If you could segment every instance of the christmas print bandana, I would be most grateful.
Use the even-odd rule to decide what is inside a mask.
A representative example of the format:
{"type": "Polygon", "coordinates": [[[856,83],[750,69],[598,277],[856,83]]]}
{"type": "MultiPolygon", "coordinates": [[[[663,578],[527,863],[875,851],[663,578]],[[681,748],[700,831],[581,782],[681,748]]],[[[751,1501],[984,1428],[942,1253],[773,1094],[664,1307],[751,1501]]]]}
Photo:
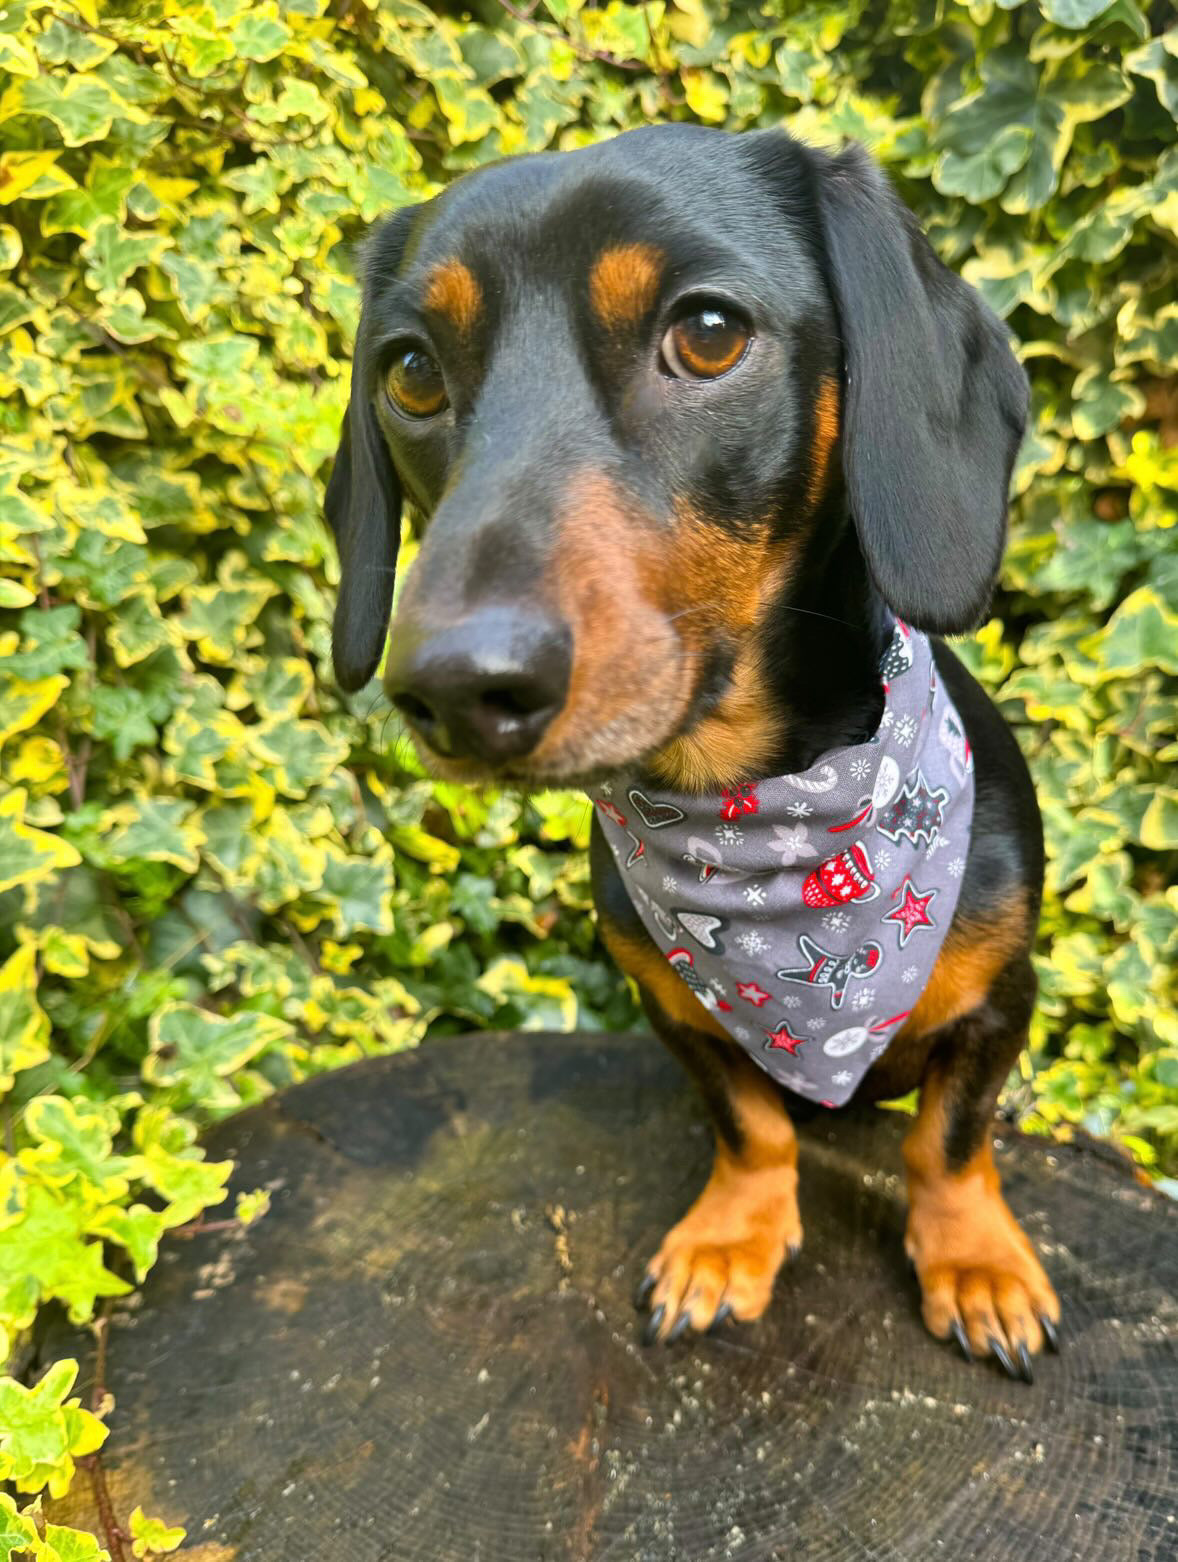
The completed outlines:
{"type": "Polygon", "coordinates": [[[927,983],[954,912],[967,853],[974,795],[972,755],[961,720],[936,671],[927,637],[898,621],[880,667],[886,708],[871,740],[828,752],[807,772],[748,783],[711,795],[670,794],[639,776],[602,785],[594,796],[604,832],[636,909],[657,946],[698,999],[768,1073],[787,1088],[831,1108],[844,1104],[899,1030],[927,983]]]}

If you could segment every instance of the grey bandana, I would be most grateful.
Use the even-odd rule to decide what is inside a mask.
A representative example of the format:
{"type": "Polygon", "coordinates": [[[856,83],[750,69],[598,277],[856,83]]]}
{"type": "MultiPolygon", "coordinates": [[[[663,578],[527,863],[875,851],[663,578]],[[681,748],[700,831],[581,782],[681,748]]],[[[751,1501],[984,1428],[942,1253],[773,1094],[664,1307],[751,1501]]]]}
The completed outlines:
{"type": "Polygon", "coordinates": [[[783,1085],[830,1108],[843,1105],[901,1027],[929,979],[955,908],[968,849],[974,790],[972,754],[959,715],[938,678],[927,637],[898,622],[880,666],[886,709],[870,741],[830,751],[808,771],[740,785],[717,794],[688,795],[656,790],[643,777],[617,778],[593,794],[606,836],[636,909],[655,943],[697,998],[766,1071],[783,1085]]]}

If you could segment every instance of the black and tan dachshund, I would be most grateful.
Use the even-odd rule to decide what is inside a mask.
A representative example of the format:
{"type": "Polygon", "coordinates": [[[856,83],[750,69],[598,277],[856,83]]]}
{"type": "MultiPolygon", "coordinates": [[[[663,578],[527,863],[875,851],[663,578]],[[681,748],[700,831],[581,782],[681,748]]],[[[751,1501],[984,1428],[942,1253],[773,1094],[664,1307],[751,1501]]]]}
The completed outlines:
{"type": "MultiPolygon", "coordinates": [[[[939,262],[914,219],[859,147],[830,156],[774,131],[738,135],[678,125],[640,129],[587,149],[511,160],[462,177],[437,198],[384,220],[369,240],[351,397],[325,505],[342,561],[333,655],[339,684],[354,691],[374,674],[386,642],[403,496],[425,517],[422,547],[399,601],[383,683],[433,774],[524,788],[596,785],[622,769],[692,794],[804,770],[833,748],[867,741],[882,718],[880,661],[896,618],[934,635],[967,631],[984,617],[1004,547],[1010,474],[1027,416],[1027,386],[1002,327],[977,295],[939,262]]],[[[931,1332],[1030,1380],[1032,1355],[1055,1340],[1060,1305],[1040,1263],[1004,1200],[992,1157],[991,1122],[998,1093],[1024,1044],[1036,990],[1030,952],[1040,907],[1043,855],[1038,807],[1020,749],[992,703],[943,642],[933,639],[935,665],[964,721],[977,769],[973,825],[957,908],[928,985],[858,1091],[863,1099],[892,1099],[920,1085],[920,1109],[904,1146],[910,1200],[906,1238],[931,1332]]],[[[796,1142],[786,1095],[733,1040],[652,943],[596,824],[591,852],[599,930],[619,965],[638,982],[653,1028],[695,1078],[715,1122],[715,1166],[698,1200],[665,1238],[640,1288],[652,1341],[763,1313],[781,1263],[800,1248],[796,1142]]]]}

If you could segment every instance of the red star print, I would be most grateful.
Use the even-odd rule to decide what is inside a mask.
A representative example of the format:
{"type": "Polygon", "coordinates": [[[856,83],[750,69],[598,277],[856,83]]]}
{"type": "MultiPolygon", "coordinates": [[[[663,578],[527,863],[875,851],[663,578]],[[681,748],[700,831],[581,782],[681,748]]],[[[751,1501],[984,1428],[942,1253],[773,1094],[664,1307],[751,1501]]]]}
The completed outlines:
{"type": "Polygon", "coordinates": [[[787,1019],[773,1032],[766,1031],[767,1040],[766,1045],[767,1050],[787,1050],[791,1056],[796,1056],[798,1048],[810,1038],[794,1036],[790,1031],[787,1019]]]}
{"type": "Polygon", "coordinates": [[[595,801],[599,809],[616,824],[620,827],[626,827],[626,816],[621,813],[614,804],[599,798],[595,801]]]}
{"type": "Polygon", "coordinates": [[[923,892],[913,885],[910,877],[906,876],[900,888],[893,892],[892,898],[902,895],[904,899],[880,920],[896,923],[899,931],[899,947],[904,948],[912,933],[919,927],[933,928],[935,925],[927,910],[938,891],[923,892]]]}
{"type": "Polygon", "coordinates": [[[759,800],[756,793],[756,783],[747,783],[723,789],[720,818],[731,821],[748,814],[756,814],[759,810],[759,800]]]}
{"type": "Polygon", "coordinates": [[[759,987],[758,983],[754,982],[737,982],[736,986],[739,997],[759,1008],[768,1001],[771,995],[759,987]]]}

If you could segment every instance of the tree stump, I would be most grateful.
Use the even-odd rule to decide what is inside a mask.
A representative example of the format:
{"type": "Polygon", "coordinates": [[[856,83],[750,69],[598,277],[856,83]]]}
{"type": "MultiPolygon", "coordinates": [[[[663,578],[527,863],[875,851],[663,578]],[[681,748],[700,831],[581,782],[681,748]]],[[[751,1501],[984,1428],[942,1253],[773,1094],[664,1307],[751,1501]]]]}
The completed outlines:
{"type": "MultiPolygon", "coordinates": [[[[767,1318],[667,1348],[642,1348],[631,1295],[647,1258],[705,1180],[711,1142],[688,1082],[651,1036],[476,1034],[328,1073],[225,1122],[207,1137],[210,1155],[236,1157],[235,1188],[269,1187],[274,1207],[255,1227],[170,1241],[138,1304],[112,1315],[103,1372],[118,1407],[103,1462],[116,1511],[139,1503],[190,1530],[182,1557],[217,1562],[698,1562],[708,1559],[1018,1559],[1156,1559],[1178,1557],[1178,1373],[1175,1366],[1178,1209],[1144,1189],[1112,1153],[1002,1134],[997,1157],[1011,1203],[1042,1255],[1064,1305],[1063,1354],[1040,1359],[1031,1388],[930,1339],[901,1247],[904,1211],[897,1114],[869,1108],[819,1114],[800,1127],[804,1253],[781,1277],[767,1318]]],[[[95,1525],[80,1477],[63,1517],[95,1525]]],[[[48,1345],[82,1351],[93,1387],[93,1349],[64,1333],[48,1345]]]]}

